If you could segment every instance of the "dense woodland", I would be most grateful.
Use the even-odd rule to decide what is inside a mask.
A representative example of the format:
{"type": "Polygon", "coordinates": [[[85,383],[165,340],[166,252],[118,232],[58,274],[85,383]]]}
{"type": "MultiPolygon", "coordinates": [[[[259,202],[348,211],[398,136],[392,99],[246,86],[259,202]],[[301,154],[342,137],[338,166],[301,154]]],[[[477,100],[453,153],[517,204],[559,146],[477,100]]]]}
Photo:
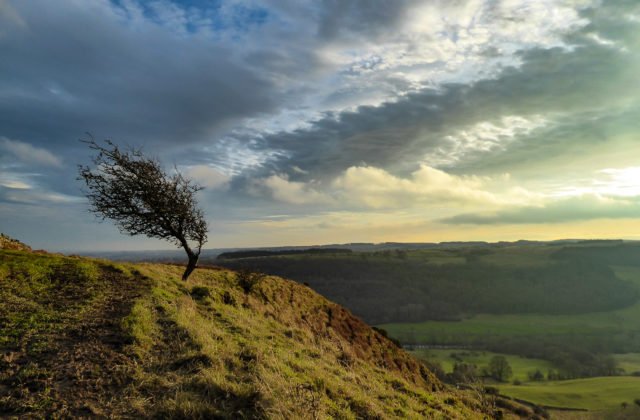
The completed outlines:
{"type": "Polygon", "coordinates": [[[298,255],[294,257],[252,258],[218,261],[222,265],[235,268],[247,268],[285,277],[309,284],[314,290],[346,306],[371,324],[394,322],[415,322],[427,320],[455,320],[467,315],[479,313],[535,313],[570,314],[609,310],[633,304],[638,298],[638,293],[634,286],[616,277],[607,263],[592,256],[598,251],[588,248],[561,248],[545,265],[512,266],[485,262],[481,257],[492,250],[451,250],[448,254],[461,257],[461,263],[444,263],[432,262],[428,253],[423,258],[400,251],[381,253],[359,253],[352,256],[336,255],[298,255]]]}

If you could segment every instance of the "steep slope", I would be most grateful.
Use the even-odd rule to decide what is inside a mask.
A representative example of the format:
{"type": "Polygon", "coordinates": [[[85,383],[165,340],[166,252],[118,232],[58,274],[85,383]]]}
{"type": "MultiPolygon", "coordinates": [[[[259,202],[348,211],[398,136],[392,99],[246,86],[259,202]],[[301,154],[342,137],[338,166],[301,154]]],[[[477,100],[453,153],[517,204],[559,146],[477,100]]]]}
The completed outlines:
{"type": "Polygon", "coordinates": [[[267,277],[247,294],[238,286],[236,273],[222,269],[198,269],[187,284],[180,281],[181,267],[149,264],[115,264],[107,261],[0,250],[0,416],[84,416],[206,418],[482,418],[486,414],[495,415],[493,403],[479,393],[465,393],[444,387],[424,366],[341,307],[329,301],[304,286],[275,277],[267,277]]]}

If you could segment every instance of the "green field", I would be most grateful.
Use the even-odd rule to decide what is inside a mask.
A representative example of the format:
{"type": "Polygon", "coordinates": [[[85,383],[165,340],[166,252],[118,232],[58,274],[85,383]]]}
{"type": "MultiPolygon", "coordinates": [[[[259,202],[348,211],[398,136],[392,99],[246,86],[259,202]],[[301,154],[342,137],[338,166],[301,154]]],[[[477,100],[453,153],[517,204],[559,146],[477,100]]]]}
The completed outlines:
{"type": "MultiPolygon", "coordinates": [[[[550,336],[556,335],[566,337],[574,335],[578,337],[627,336],[631,339],[640,334],[640,301],[632,306],[615,311],[568,315],[512,314],[480,314],[458,322],[427,321],[418,323],[393,323],[380,325],[392,336],[403,342],[409,342],[450,345],[473,345],[479,338],[494,337],[510,337],[519,336],[523,337],[550,336]]],[[[632,282],[640,287],[640,268],[616,266],[614,271],[618,277],[632,282]]]]}
{"type": "Polygon", "coordinates": [[[520,385],[500,385],[499,389],[502,394],[546,406],[595,410],[602,410],[619,408],[623,402],[633,405],[635,399],[640,398],[640,377],[620,376],[622,377],[602,377],[573,380],[532,383],[520,385]]]}
{"type": "Polygon", "coordinates": [[[612,355],[618,364],[620,368],[624,369],[625,373],[630,374],[636,372],[640,372],[640,353],[627,353],[623,354],[618,354],[612,355]]]}
{"type": "Polygon", "coordinates": [[[480,369],[488,365],[492,357],[500,355],[506,358],[513,371],[513,376],[509,379],[513,380],[528,381],[528,373],[539,369],[545,376],[549,369],[553,369],[553,365],[545,360],[526,358],[514,355],[503,354],[486,351],[473,351],[461,349],[421,349],[410,352],[415,356],[420,359],[439,363],[446,373],[452,373],[454,364],[461,361],[468,364],[474,364],[480,369]],[[454,353],[460,360],[452,357],[454,353]]]}

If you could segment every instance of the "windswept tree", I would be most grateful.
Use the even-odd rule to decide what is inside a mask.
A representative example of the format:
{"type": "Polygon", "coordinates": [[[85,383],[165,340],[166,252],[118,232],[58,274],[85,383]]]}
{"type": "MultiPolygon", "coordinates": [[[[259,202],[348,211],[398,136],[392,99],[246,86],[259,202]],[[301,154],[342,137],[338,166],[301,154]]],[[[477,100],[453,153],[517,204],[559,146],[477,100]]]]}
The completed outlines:
{"type": "Polygon", "coordinates": [[[169,241],[184,249],[188,257],[188,263],[182,278],[185,282],[196,267],[203,246],[207,241],[207,225],[202,211],[197,205],[195,194],[203,188],[177,171],[171,174],[165,172],[158,160],[145,156],[140,149],[121,150],[113,141],[106,140],[102,145],[92,139],[84,141],[91,149],[97,153],[92,159],[94,167],[79,165],[79,179],[85,182],[87,189],[85,193],[90,203],[90,211],[102,218],[112,220],[122,233],[132,235],[144,235],[169,241]]]}

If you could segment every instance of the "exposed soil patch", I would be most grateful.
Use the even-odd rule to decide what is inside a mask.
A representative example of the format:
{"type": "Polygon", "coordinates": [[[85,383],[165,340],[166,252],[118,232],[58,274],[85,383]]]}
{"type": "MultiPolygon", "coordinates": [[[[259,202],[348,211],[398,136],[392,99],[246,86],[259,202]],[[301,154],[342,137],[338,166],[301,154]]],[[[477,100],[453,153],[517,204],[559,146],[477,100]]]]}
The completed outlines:
{"type": "Polygon", "coordinates": [[[141,278],[132,278],[109,266],[101,266],[99,281],[91,282],[85,279],[71,277],[73,261],[66,267],[62,266],[55,276],[56,287],[50,289],[38,299],[40,305],[21,308],[16,304],[7,311],[9,317],[12,311],[33,311],[33,317],[38,317],[40,307],[60,315],[49,322],[35,323],[24,329],[24,335],[0,349],[0,416],[32,417],[89,416],[120,417],[129,414],[126,398],[122,391],[131,380],[135,367],[134,359],[125,352],[125,346],[132,341],[121,325],[121,319],[129,313],[135,299],[148,289],[149,282],[141,278]]]}

